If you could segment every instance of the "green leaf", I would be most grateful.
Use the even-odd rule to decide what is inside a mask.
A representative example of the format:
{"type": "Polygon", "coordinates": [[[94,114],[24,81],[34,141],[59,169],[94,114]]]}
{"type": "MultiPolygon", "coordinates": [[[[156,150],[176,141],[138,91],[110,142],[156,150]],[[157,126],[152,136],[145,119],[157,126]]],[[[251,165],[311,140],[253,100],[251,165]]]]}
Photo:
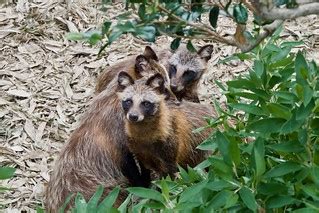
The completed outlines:
{"type": "Polygon", "coordinates": [[[124,23],[118,23],[114,28],[122,32],[127,33],[134,33],[135,31],[135,24],[131,21],[127,21],[124,23]]]}
{"type": "Polygon", "coordinates": [[[300,152],[304,150],[304,147],[297,141],[286,141],[288,142],[283,142],[266,146],[276,151],[280,152],[284,152],[288,153],[292,152],[296,153],[300,152]]]}
{"type": "Polygon", "coordinates": [[[142,26],[144,27],[139,27],[135,29],[134,35],[139,37],[145,40],[150,42],[154,42],[155,40],[155,36],[156,30],[154,26],[142,26]]]}
{"type": "Polygon", "coordinates": [[[149,200],[146,199],[141,200],[138,204],[134,205],[131,209],[133,210],[130,212],[135,213],[141,213],[143,208],[143,205],[149,200]]]}
{"type": "Polygon", "coordinates": [[[279,54],[273,54],[270,60],[272,62],[276,62],[283,59],[287,57],[291,50],[291,47],[285,47],[281,49],[278,53],[279,54]]]}
{"type": "Polygon", "coordinates": [[[295,65],[296,79],[297,83],[301,84],[303,86],[307,85],[307,81],[306,80],[308,76],[308,65],[304,57],[300,51],[297,54],[295,61],[295,65]]]}
{"type": "Polygon", "coordinates": [[[296,200],[296,199],[290,196],[278,195],[280,196],[275,196],[270,198],[266,203],[267,203],[266,206],[271,209],[272,208],[279,208],[285,206],[286,206],[295,202],[296,200]]]}
{"type": "Polygon", "coordinates": [[[222,83],[221,81],[215,79],[214,82],[218,87],[224,91],[226,91],[226,89],[222,83]]]}
{"type": "Polygon", "coordinates": [[[312,112],[313,108],[314,110],[315,104],[315,103],[313,99],[307,104],[309,105],[302,105],[297,109],[296,114],[296,120],[301,121],[303,121],[309,117],[312,112]]]}
{"type": "Polygon", "coordinates": [[[102,35],[104,35],[108,33],[111,26],[112,22],[108,21],[106,21],[103,23],[102,30],[102,35]]]}
{"type": "Polygon", "coordinates": [[[226,181],[222,180],[218,180],[216,181],[210,181],[210,182],[206,184],[206,188],[213,191],[220,191],[226,189],[234,189],[235,187],[235,186],[226,181]]]}
{"type": "Polygon", "coordinates": [[[155,201],[148,201],[147,203],[143,205],[145,207],[149,209],[165,209],[165,205],[159,202],[155,201]]]}
{"type": "Polygon", "coordinates": [[[277,103],[269,103],[267,106],[267,108],[269,111],[274,117],[286,119],[287,120],[291,118],[292,114],[293,113],[291,113],[289,108],[277,103]]]}
{"type": "Polygon", "coordinates": [[[92,35],[88,38],[88,42],[92,45],[96,45],[95,44],[102,39],[102,37],[100,33],[95,33],[91,34],[92,35]]]}
{"type": "Polygon", "coordinates": [[[264,66],[263,62],[259,60],[255,60],[254,63],[254,70],[256,74],[260,79],[263,74],[264,72],[264,66]]]}
{"type": "Polygon", "coordinates": [[[202,191],[203,187],[204,189],[208,181],[204,181],[202,182],[201,182],[191,186],[191,187],[186,188],[182,193],[179,200],[179,203],[183,203],[192,201],[197,194],[202,191]]]}
{"type": "Polygon", "coordinates": [[[300,208],[298,209],[293,211],[293,213],[318,213],[318,210],[311,208],[300,208]]]}
{"type": "Polygon", "coordinates": [[[231,103],[228,105],[238,110],[241,110],[247,113],[257,115],[266,115],[266,114],[260,107],[250,104],[244,104],[240,103],[232,104],[231,103]]]}
{"type": "Polygon", "coordinates": [[[289,56],[289,57],[281,59],[282,60],[275,61],[269,65],[269,68],[273,70],[274,69],[281,67],[284,67],[288,65],[293,63],[294,58],[293,56],[289,56]]]}
{"type": "Polygon", "coordinates": [[[273,195],[286,194],[288,190],[288,187],[281,183],[272,182],[268,183],[263,183],[258,186],[258,190],[257,190],[259,194],[268,195],[273,195]]]}
{"type": "Polygon", "coordinates": [[[263,139],[259,138],[255,141],[255,142],[253,146],[252,157],[252,161],[256,172],[256,176],[258,177],[262,175],[265,172],[266,168],[264,156],[265,156],[265,150],[264,143],[263,139]]]}
{"type": "Polygon", "coordinates": [[[79,193],[78,192],[75,198],[75,208],[77,212],[78,213],[86,213],[86,210],[87,204],[83,195],[79,193]]]}
{"type": "Polygon", "coordinates": [[[132,196],[133,195],[129,194],[123,203],[119,206],[118,211],[119,209],[120,213],[127,213],[128,211],[127,212],[127,207],[130,202],[132,196]]]}
{"type": "Polygon", "coordinates": [[[244,186],[245,187],[243,187],[239,190],[239,194],[244,203],[247,207],[253,211],[256,211],[258,207],[257,203],[255,199],[255,197],[251,190],[244,186]]]}
{"type": "Polygon", "coordinates": [[[161,193],[155,190],[146,188],[138,187],[129,187],[131,188],[127,188],[127,189],[129,192],[142,198],[152,199],[164,203],[164,200],[161,193]]]}
{"type": "Polygon", "coordinates": [[[217,23],[219,12],[219,7],[217,6],[215,6],[210,10],[209,15],[209,21],[212,27],[215,28],[217,27],[217,23]]]}
{"type": "Polygon", "coordinates": [[[241,4],[236,4],[234,7],[234,15],[233,13],[236,22],[240,24],[246,24],[246,23],[248,19],[248,13],[246,8],[241,4]]]}
{"type": "Polygon", "coordinates": [[[104,190],[103,186],[99,186],[96,191],[87,204],[87,211],[90,212],[94,212],[96,210],[97,206],[98,203],[102,195],[104,190]]]}
{"type": "MultiPolygon", "coordinates": [[[[9,188],[0,186],[0,192],[7,191],[8,190],[12,190],[9,188]]],[[[1,206],[1,205],[0,204],[0,206],[1,206]]]]}
{"type": "Polygon", "coordinates": [[[285,100],[293,102],[296,102],[298,99],[296,95],[290,92],[282,91],[276,91],[272,93],[279,98],[285,99],[285,100]]]}
{"type": "Polygon", "coordinates": [[[219,131],[217,131],[216,134],[216,139],[218,146],[219,150],[221,153],[225,162],[226,163],[231,166],[234,164],[237,165],[240,163],[240,151],[237,142],[233,140],[228,140],[224,135],[224,134],[219,131]]]}
{"type": "Polygon", "coordinates": [[[310,196],[315,200],[319,201],[319,187],[318,187],[314,184],[307,184],[309,185],[304,185],[301,187],[304,192],[308,195],[310,196]]]}
{"type": "Polygon", "coordinates": [[[144,21],[145,19],[146,9],[145,8],[145,4],[140,4],[138,11],[138,14],[141,20],[144,21]]]}
{"type": "Polygon", "coordinates": [[[304,100],[303,98],[304,104],[303,102],[304,106],[307,106],[311,100],[313,96],[314,92],[310,87],[311,86],[305,85],[303,87],[303,96],[304,100]]]}
{"type": "Polygon", "coordinates": [[[169,188],[165,180],[161,180],[160,183],[162,193],[163,197],[167,200],[169,199],[169,195],[170,191],[169,193],[169,188]]]}
{"type": "Polygon", "coordinates": [[[303,121],[297,120],[296,119],[296,114],[294,114],[291,118],[291,119],[286,122],[282,125],[282,127],[280,131],[283,134],[287,134],[295,131],[299,128],[300,128],[303,123],[303,121]]]}
{"type": "Polygon", "coordinates": [[[248,130],[252,131],[259,132],[267,134],[279,132],[281,128],[285,121],[284,119],[276,118],[265,118],[267,119],[262,119],[255,122],[250,123],[247,127],[248,130]]]}
{"type": "Polygon", "coordinates": [[[182,167],[178,165],[178,167],[180,175],[184,182],[190,181],[189,180],[189,176],[186,170],[182,167]]]}
{"type": "Polygon", "coordinates": [[[177,48],[180,46],[181,38],[175,38],[171,43],[170,48],[173,50],[179,49],[177,48]]]}
{"type": "Polygon", "coordinates": [[[99,205],[97,211],[97,213],[108,212],[111,210],[112,206],[115,202],[117,198],[120,191],[121,190],[117,187],[115,187],[104,199],[99,205]]]}
{"type": "Polygon", "coordinates": [[[307,129],[300,129],[298,132],[298,139],[300,143],[300,144],[305,145],[307,143],[308,137],[307,129]]]}
{"type": "Polygon", "coordinates": [[[273,177],[277,177],[284,176],[284,175],[298,171],[302,169],[302,166],[298,163],[293,162],[289,161],[284,163],[279,164],[274,167],[264,175],[264,177],[269,178],[273,177]]]}
{"type": "Polygon", "coordinates": [[[283,48],[284,47],[295,47],[301,45],[305,44],[304,43],[303,41],[284,41],[286,42],[282,42],[280,46],[283,48]]]}
{"type": "Polygon", "coordinates": [[[214,172],[216,175],[221,177],[225,179],[231,179],[231,178],[233,174],[232,168],[222,160],[215,157],[210,157],[209,160],[214,170],[214,172]]]}
{"type": "Polygon", "coordinates": [[[313,166],[311,169],[311,175],[314,182],[318,185],[319,185],[319,166],[313,166]]]}
{"type": "Polygon", "coordinates": [[[196,147],[201,150],[206,150],[213,151],[217,149],[218,145],[214,140],[213,138],[209,138],[207,139],[202,143],[198,146],[196,147]]]}
{"type": "Polygon", "coordinates": [[[191,52],[196,52],[196,50],[191,41],[190,39],[187,43],[186,48],[187,46],[187,49],[191,52]]]}
{"type": "Polygon", "coordinates": [[[66,39],[74,41],[77,41],[86,39],[83,33],[71,32],[66,34],[66,39]]]}
{"type": "Polygon", "coordinates": [[[235,80],[228,81],[225,83],[229,86],[228,87],[238,88],[245,89],[251,89],[255,88],[255,87],[254,83],[249,80],[245,79],[237,79],[235,80]]]}
{"type": "Polygon", "coordinates": [[[227,205],[226,204],[228,200],[233,194],[233,192],[226,190],[222,190],[224,191],[218,192],[208,203],[206,208],[205,206],[205,210],[209,211],[218,209],[225,205],[227,205]]]}
{"type": "Polygon", "coordinates": [[[226,59],[219,60],[218,64],[219,63],[226,63],[233,60],[239,60],[243,61],[248,59],[252,59],[254,57],[251,54],[247,53],[237,53],[225,58],[226,59]]]}
{"type": "Polygon", "coordinates": [[[256,95],[256,94],[248,92],[236,92],[234,93],[230,93],[231,95],[236,96],[242,97],[247,99],[254,100],[258,100],[259,98],[260,97],[256,95]]]}
{"type": "Polygon", "coordinates": [[[184,212],[190,209],[193,209],[203,204],[199,202],[190,201],[192,202],[180,203],[178,203],[174,209],[175,211],[180,212],[184,212]]]}
{"type": "Polygon", "coordinates": [[[16,169],[11,167],[0,167],[0,180],[8,179],[12,177],[13,177],[14,173],[15,173],[16,169]]]}
{"type": "Polygon", "coordinates": [[[45,209],[39,206],[37,206],[36,209],[36,213],[45,213],[45,209]]]}
{"type": "Polygon", "coordinates": [[[112,31],[108,37],[108,45],[115,41],[116,40],[121,36],[123,32],[118,30],[114,31],[112,31]]]}

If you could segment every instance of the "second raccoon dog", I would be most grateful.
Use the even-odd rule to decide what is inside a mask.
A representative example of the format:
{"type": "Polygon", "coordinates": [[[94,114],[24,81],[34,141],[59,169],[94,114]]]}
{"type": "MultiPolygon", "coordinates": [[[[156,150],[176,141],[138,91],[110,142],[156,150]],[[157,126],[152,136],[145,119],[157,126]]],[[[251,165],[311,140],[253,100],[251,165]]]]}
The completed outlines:
{"type": "Polygon", "coordinates": [[[193,53],[188,50],[185,45],[181,45],[177,51],[170,57],[166,66],[167,70],[169,71],[170,85],[172,91],[176,96],[179,100],[183,99],[195,102],[199,102],[198,94],[197,91],[200,80],[202,76],[207,70],[207,64],[210,58],[213,51],[213,45],[206,45],[200,48],[197,53],[193,53]]]}
{"type": "Polygon", "coordinates": [[[183,167],[190,166],[194,166],[204,160],[209,153],[195,148],[209,135],[208,129],[197,134],[191,131],[205,125],[204,117],[216,115],[211,106],[184,101],[178,106],[171,101],[166,99],[164,79],[160,74],[156,74],[147,79],[141,79],[134,81],[130,75],[125,72],[121,72],[118,76],[118,83],[124,90],[118,94],[122,104],[123,111],[125,115],[125,131],[129,139],[128,144],[129,149],[146,168],[157,172],[163,176],[168,174],[173,175],[177,170],[177,163],[183,167]]]}

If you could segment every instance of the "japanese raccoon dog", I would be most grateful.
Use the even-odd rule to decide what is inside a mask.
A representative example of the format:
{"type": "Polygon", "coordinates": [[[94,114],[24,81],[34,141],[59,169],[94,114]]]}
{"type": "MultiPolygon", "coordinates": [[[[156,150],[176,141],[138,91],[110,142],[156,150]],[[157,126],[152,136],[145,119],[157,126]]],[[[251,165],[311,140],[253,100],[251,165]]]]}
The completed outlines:
{"type": "MultiPolygon", "coordinates": [[[[207,63],[210,58],[213,51],[213,45],[206,45],[199,49],[197,52],[193,53],[188,50],[185,45],[181,45],[174,53],[169,49],[165,49],[158,51],[158,57],[155,53],[148,45],[145,49],[144,54],[145,55],[153,56],[151,57],[160,64],[164,65],[169,74],[170,82],[170,87],[172,91],[180,101],[183,99],[194,102],[199,102],[197,91],[200,80],[202,76],[207,70],[207,63]]],[[[133,77],[134,70],[138,70],[140,68],[132,65],[132,58],[128,59],[120,62],[104,70],[99,77],[97,81],[96,89],[96,93],[100,92],[108,85],[111,80],[117,76],[118,72],[123,70],[129,73],[133,77]]],[[[162,76],[166,77],[165,75],[162,76]]]]}
{"type": "Polygon", "coordinates": [[[125,131],[129,139],[128,144],[129,149],[145,167],[158,173],[163,176],[168,174],[173,175],[177,170],[177,164],[185,168],[187,165],[191,166],[195,166],[206,158],[209,153],[195,148],[209,136],[209,130],[205,130],[199,133],[194,133],[193,130],[206,125],[203,117],[212,116],[217,116],[211,106],[184,101],[177,105],[171,101],[166,99],[164,79],[160,74],[156,74],[146,79],[135,80],[126,72],[121,72],[118,76],[119,86],[123,87],[123,91],[118,93],[119,98],[122,102],[123,116],[125,116],[125,131]]]}
{"type": "MultiPolygon", "coordinates": [[[[62,205],[69,194],[79,192],[83,194],[87,200],[92,196],[99,185],[105,186],[104,195],[106,195],[116,186],[140,186],[147,187],[150,183],[150,171],[144,168],[142,164],[137,165],[133,155],[128,148],[128,139],[125,133],[125,117],[122,112],[121,103],[116,94],[122,90],[115,77],[105,89],[94,98],[85,115],[82,119],[80,125],[72,134],[69,141],[62,150],[57,160],[48,184],[45,195],[45,201],[47,212],[57,212],[62,205]]],[[[150,74],[145,72],[159,73],[163,72],[150,55],[138,55],[135,60],[133,65],[139,69],[132,71],[132,80],[150,74]]],[[[119,205],[126,197],[126,193],[122,190],[115,205],[119,205]]]]}

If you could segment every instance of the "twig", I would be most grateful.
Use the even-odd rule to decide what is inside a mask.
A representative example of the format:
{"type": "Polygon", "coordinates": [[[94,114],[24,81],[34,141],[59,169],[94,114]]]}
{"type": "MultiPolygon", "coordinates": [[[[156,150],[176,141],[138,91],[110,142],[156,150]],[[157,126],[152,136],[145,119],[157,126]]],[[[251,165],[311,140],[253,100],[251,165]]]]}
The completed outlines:
{"type": "Polygon", "coordinates": [[[200,23],[195,24],[187,21],[177,16],[169,11],[165,8],[160,5],[157,5],[158,9],[163,12],[164,12],[169,16],[192,27],[193,27],[206,33],[217,41],[223,43],[234,46],[236,46],[236,44],[233,40],[229,40],[222,37],[215,32],[214,32],[212,28],[208,27],[202,23],[198,24],[200,23]]]}
{"type": "Polygon", "coordinates": [[[267,37],[272,35],[277,28],[283,23],[283,20],[277,20],[272,23],[268,25],[264,26],[263,30],[265,31],[259,35],[254,42],[243,45],[238,44],[237,46],[243,51],[241,52],[247,52],[253,49],[262,41],[267,37]]]}

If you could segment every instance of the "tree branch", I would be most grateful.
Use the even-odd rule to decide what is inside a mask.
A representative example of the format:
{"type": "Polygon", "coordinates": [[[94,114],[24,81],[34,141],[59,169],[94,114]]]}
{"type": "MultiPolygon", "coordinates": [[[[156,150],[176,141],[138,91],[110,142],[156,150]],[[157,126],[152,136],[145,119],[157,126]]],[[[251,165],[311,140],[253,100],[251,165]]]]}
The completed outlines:
{"type": "Polygon", "coordinates": [[[296,8],[290,8],[292,9],[284,8],[280,8],[274,7],[270,9],[268,9],[268,7],[264,5],[259,5],[258,9],[261,16],[266,20],[276,20],[281,19],[279,20],[291,19],[312,14],[319,14],[319,3],[309,3],[307,4],[301,4],[296,8]]]}

